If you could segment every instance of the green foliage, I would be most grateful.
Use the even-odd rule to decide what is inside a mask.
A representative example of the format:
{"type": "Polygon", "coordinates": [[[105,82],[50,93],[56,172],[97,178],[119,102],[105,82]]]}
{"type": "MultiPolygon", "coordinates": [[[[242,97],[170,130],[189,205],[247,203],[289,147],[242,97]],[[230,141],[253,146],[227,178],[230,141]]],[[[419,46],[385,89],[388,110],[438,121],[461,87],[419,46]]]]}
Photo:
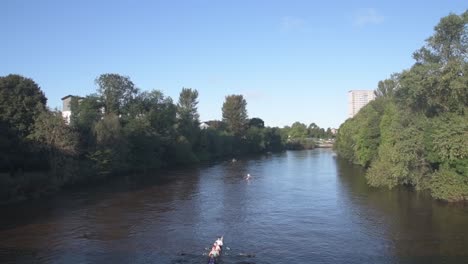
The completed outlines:
{"type": "Polygon", "coordinates": [[[103,108],[102,104],[97,96],[93,95],[80,99],[75,97],[71,101],[70,107],[71,105],[70,127],[78,134],[79,142],[77,148],[78,153],[81,155],[85,154],[88,150],[93,149],[96,143],[95,135],[93,131],[95,126],[103,117],[103,108]]]}
{"type": "Polygon", "coordinates": [[[434,173],[431,182],[431,193],[434,198],[449,201],[453,201],[468,200],[468,178],[457,173],[450,169],[446,167],[441,167],[441,169],[434,173]]]}
{"type": "Polygon", "coordinates": [[[59,189],[65,185],[98,180],[131,171],[149,171],[169,166],[176,166],[239,155],[269,151],[281,151],[284,147],[280,130],[276,128],[265,128],[263,120],[254,117],[248,126],[245,99],[240,95],[228,96],[223,107],[224,121],[213,120],[206,122],[210,127],[200,131],[197,108],[198,92],[192,89],[183,88],[177,105],[160,91],[155,90],[151,91],[139,92],[129,78],[115,74],[104,74],[95,79],[98,86],[98,95],[90,95],[84,98],[72,97],[70,123],[66,124],[61,112],[46,110],[45,105],[46,100],[39,88],[32,80],[16,75],[11,75],[0,79],[0,177],[0,199],[4,201],[22,197],[31,197],[59,189]]]}
{"type": "Polygon", "coordinates": [[[223,119],[222,121],[226,123],[228,131],[232,132],[235,136],[243,136],[248,124],[248,117],[246,108],[247,104],[246,100],[244,99],[242,95],[230,95],[226,97],[222,107],[222,115],[223,119]]]}
{"type": "Polygon", "coordinates": [[[162,167],[162,158],[164,154],[164,150],[160,136],[155,131],[151,126],[148,120],[143,118],[130,120],[126,125],[123,132],[128,143],[129,151],[127,158],[130,168],[137,168],[143,171],[145,171],[162,167]]]}
{"type": "Polygon", "coordinates": [[[392,97],[394,93],[394,92],[399,86],[399,81],[400,75],[397,73],[393,74],[392,74],[390,78],[383,81],[379,81],[378,86],[375,92],[376,97],[392,97]]]}
{"type": "Polygon", "coordinates": [[[123,76],[116,74],[102,74],[94,81],[98,86],[98,93],[103,103],[106,114],[115,114],[117,115],[124,114],[128,111],[129,105],[134,98],[138,91],[138,90],[130,79],[129,77],[123,76]]]}
{"type": "Polygon", "coordinates": [[[375,109],[386,102],[382,100],[377,100],[372,102],[363,109],[358,113],[359,117],[356,118],[357,124],[357,134],[355,134],[355,141],[354,150],[356,155],[355,159],[356,163],[366,167],[370,165],[371,162],[376,156],[380,141],[380,130],[379,126],[381,114],[375,109]]]}
{"type": "Polygon", "coordinates": [[[401,75],[400,87],[396,92],[396,99],[403,105],[409,107],[414,111],[422,112],[429,116],[434,116],[446,112],[453,112],[463,114],[464,107],[468,106],[468,88],[467,63],[462,61],[451,61],[442,66],[436,63],[424,64],[416,64],[408,71],[403,72],[401,75]]]}
{"type": "Polygon", "coordinates": [[[204,122],[210,126],[210,128],[219,130],[223,131],[227,130],[227,126],[225,122],[218,120],[212,120],[204,122]]]}
{"type": "Polygon", "coordinates": [[[316,138],[320,139],[325,138],[331,138],[331,131],[328,133],[326,132],[324,128],[320,128],[317,124],[313,123],[311,123],[308,127],[307,129],[308,137],[312,138],[316,138]]]}
{"type": "Polygon", "coordinates": [[[71,127],[75,128],[81,131],[91,130],[94,125],[101,119],[103,115],[103,111],[101,110],[103,106],[98,97],[94,95],[91,95],[81,99],[76,98],[76,97],[71,100],[71,110],[70,123],[71,127]]]}
{"type": "Polygon", "coordinates": [[[463,115],[464,107],[468,107],[468,88],[467,63],[466,59],[468,50],[468,10],[461,15],[450,14],[449,16],[442,18],[436,27],[434,35],[428,38],[426,46],[415,52],[414,57],[417,62],[409,71],[402,72],[401,85],[396,94],[397,98],[415,111],[421,111],[425,113],[429,116],[433,116],[445,112],[455,112],[463,115]]]}
{"type": "Polygon", "coordinates": [[[192,147],[193,143],[194,144],[199,133],[199,126],[200,124],[199,119],[199,115],[197,110],[198,98],[198,91],[187,88],[183,88],[181,92],[179,97],[179,101],[177,105],[177,127],[178,133],[184,137],[192,147]]]}
{"type": "Polygon", "coordinates": [[[447,113],[431,120],[431,125],[430,134],[427,135],[428,139],[426,144],[430,159],[436,168],[442,165],[448,170],[452,170],[455,172],[468,178],[468,116],[464,115],[463,116],[451,113],[447,113]]]}
{"type": "Polygon", "coordinates": [[[468,200],[468,120],[467,116],[468,102],[468,84],[466,55],[468,42],[468,11],[460,16],[452,14],[442,19],[435,29],[435,34],[427,40],[427,45],[419,50],[414,55],[416,62],[410,69],[379,83],[376,93],[378,99],[364,107],[353,119],[348,120],[340,127],[335,146],[338,153],[353,162],[369,167],[366,176],[369,184],[376,187],[383,186],[392,188],[398,185],[410,185],[420,190],[429,189],[435,198],[451,201],[468,200]]]}
{"type": "Polygon", "coordinates": [[[294,122],[296,123],[293,123],[289,131],[289,139],[303,139],[307,138],[308,134],[308,132],[307,128],[305,124],[298,122],[294,122]]]}
{"type": "Polygon", "coordinates": [[[165,161],[167,164],[172,166],[177,165],[183,165],[188,164],[195,163],[199,161],[193,152],[191,144],[185,137],[181,136],[171,145],[170,145],[166,154],[165,161]]]}
{"type": "Polygon", "coordinates": [[[11,129],[14,129],[18,133],[20,137],[26,137],[32,130],[35,118],[44,110],[47,100],[40,88],[33,80],[17,75],[12,74],[4,77],[0,77],[0,121],[8,123],[11,129]]]}
{"type": "Polygon", "coordinates": [[[248,125],[249,129],[251,127],[256,127],[261,129],[265,128],[264,121],[260,118],[251,118],[248,123],[248,125]]]}
{"type": "Polygon", "coordinates": [[[265,139],[264,129],[256,127],[257,126],[252,126],[247,130],[246,135],[246,139],[249,153],[259,153],[264,152],[266,148],[265,139]]]}
{"type": "Polygon", "coordinates": [[[354,163],[356,163],[355,151],[354,147],[356,143],[355,135],[357,134],[358,126],[354,124],[356,123],[355,119],[348,119],[341,125],[335,141],[334,148],[338,153],[346,159],[354,163]]]}
{"type": "Polygon", "coordinates": [[[389,111],[385,112],[380,125],[382,136],[381,143],[378,150],[378,157],[372,164],[366,175],[370,185],[375,186],[385,186],[392,188],[399,184],[412,185],[424,190],[427,186],[427,181],[430,174],[430,168],[425,156],[424,134],[422,133],[425,129],[427,120],[422,116],[409,116],[403,111],[396,110],[393,106],[389,106],[389,111]]]}
{"type": "Polygon", "coordinates": [[[443,65],[451,61],[456,60],[461,61],[466,60],[468,45],[467,37],[468,33],[468,29],[466,25],[468,24],[468,11],[466,11],[459,16],[455,14],[451,14],[441,19],[438,25],[436,25],[434,35],[430,37],[426,40],[426,45],[414,53],[412,57],[416,60],[416,64],[438,64],[443,65]]]}
{"type": "Polygon", "coordinates": [[[125,171],[128,167],[128,153],[129,149],[128,142],[124,135],[121,123],[118,116],[114,114],[107,114],[99,121],[96,124],[93,131],[96,139],[96,146],[94,151],[90,151],[88,156],[95,164],[96,172],[99,174],[109,174],[118,171],[125,171]]]}
{"type": "Polygon", "coordinates": [[[268,127],[264,129],[264,138],[265,150],[268,151],[273,152],[277,152],[283,150],[285,147],[284,141],[282,140],[281,131],[279,128],[272,128],[268,127]]]}
{"type": "Polygon", "coordinates": [[[36,146],[38,146],[49,153],[59,153],[68,155],[72,155],[76,154],[77,136],[64,121],[61,112],[57,111],[44,111],[39,114],[34,123],[34,128],[32,132],[28,137],[30,139],[36,142],[36,146]]]}

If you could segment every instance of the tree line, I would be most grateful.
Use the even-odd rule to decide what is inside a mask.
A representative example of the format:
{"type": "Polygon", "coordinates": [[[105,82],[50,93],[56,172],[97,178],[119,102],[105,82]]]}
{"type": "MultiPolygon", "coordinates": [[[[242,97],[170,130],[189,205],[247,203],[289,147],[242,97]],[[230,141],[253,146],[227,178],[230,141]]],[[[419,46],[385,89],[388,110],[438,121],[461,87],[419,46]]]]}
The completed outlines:
{"type": "Polygon", "coordinates": [[[68,123],[63,117],[61,111],[48,109],[46,105],[47,99],[37,84],[31,79],[18,75],[11,74],[0,78],[0,201],[7,201],[16,198],[28,198],[56,191],[64,186],[97,181],[130,172],[150,172],[164,167],[179,166],[224,158],[232,158],[242,155],[282,151],[291,146],[291,141],[311,136],[324,138],[332,136],[328,128],[328,132],[314,124],[308,127],[296,121],[290,128],[266,127],[262,118],[249,118],[246,110],[247,102],[242,95],[226,95],[222,110],[222,120],[212,120],[204,122],[206,126],[201,128],[198,110],[198,90],[183,87],[177,102],[157,90],[145,91],[138,89],[129,77],[116,74],[101,74],[95,81],[97,88],[96,93],[82,97],[71,97],[70,105],[71,115],[68,123]]]}
{"type": "Polygon", "coordinates": [[[467,74],[468,42],[468,10],[461,15],[451,14],[441,19],[433,35],[426,40],[426,44],[412,55],[416,62],[411,68],[398,73],[392,74],[390,78],[379,82],[375,93],[377,98],[361,109],[355,117],[344,122],[339,129],[336,141],[335,148],[340,155],[357,164],[367,167],[366,178],[371,186],[384,186],[390,188],[400,185],[412,186],[419,190],[428,190],[434,198],[450,201],[468,200],[468,78],[467,74]]]}

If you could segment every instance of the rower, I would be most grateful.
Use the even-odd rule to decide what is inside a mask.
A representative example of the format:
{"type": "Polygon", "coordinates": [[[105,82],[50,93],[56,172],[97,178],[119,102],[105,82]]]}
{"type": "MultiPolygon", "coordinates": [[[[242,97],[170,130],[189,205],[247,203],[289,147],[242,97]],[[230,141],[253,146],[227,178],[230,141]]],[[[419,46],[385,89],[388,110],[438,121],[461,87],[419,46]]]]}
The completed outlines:
{"type": "Polygon", "coordinates": [[[213,247],[217,252],[218,250],[218,254],[221,250],[221,249],[220,245],[215,242],[213,245],[213,247]]]}
{"type": "Polygon", "coordinates": [[[215,243],[221,247],[223,246],[223,238],[221,237],[217,239],[215,243]]]}
{"type": "Polygon", "coordinates": [[[209,254],[209,257],[215,258],[219,256],[219,251],[217,250],[216,249],[214,245],[209,254]]]}

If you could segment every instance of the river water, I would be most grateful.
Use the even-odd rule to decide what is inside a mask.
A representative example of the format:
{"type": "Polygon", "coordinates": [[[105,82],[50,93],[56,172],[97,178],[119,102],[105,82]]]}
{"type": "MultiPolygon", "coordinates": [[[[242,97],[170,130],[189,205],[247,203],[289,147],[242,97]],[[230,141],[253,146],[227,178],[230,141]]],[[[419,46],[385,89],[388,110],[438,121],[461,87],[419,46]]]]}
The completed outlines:
{"type": "Polygon", "coordinates": [[[231,162],[221,162],[188,169],[160,172],[156,175],[137,175],[125,177],[106,185],[60,194],[54,197],[20,204],[0,207],[0,263],[207,263],[206,250],[218,235],[224,235],[226,241],[221,263],[464,263],[468,263],[468,206],[447,204],[432,200],[428,195],[403,188],[390,191],[370,188],[366,185],[362,169],[339,159],[329,148],[304,151],[293,151],[231,162]],[[250,180],[244,179],[247,174],[252,175],[250,180]]]}

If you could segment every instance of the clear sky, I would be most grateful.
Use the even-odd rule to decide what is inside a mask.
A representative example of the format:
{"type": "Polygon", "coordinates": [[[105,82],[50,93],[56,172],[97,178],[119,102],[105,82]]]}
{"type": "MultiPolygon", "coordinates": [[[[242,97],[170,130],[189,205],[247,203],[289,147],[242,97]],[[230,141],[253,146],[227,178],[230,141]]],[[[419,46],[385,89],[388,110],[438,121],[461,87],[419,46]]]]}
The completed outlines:
{"type": "Polygon", "coordinates": [[[221,119],[221,109],[225,96],[231,94],[243,94],[247,100],[249,117],[261,117],[268,126],[283,126],[298,121],[308,124],[314,122],[322,127],[337,127],[347,118],[347,91],[354,89],[375,89],[377,82],[413,65],[412,53],[423,45],[440,19],[452,12],[460,15],[468,6],[467,2],[459,0],[327,1],[276,1],[272,0],[220,1],[189,0],[145,1],[95,1],[1,0],[0,5],[0,77],[12,73],[20,74],[35,80],[46,94],[50,108],[61,107],[60,97],[70,94],[83,96],[97,91],[93,80],[102,73],[116,73],[128,76],[142,90],[158,89],[176,101],[182,86],[199,90],[199,112],[202,120],[221,119]]]}

